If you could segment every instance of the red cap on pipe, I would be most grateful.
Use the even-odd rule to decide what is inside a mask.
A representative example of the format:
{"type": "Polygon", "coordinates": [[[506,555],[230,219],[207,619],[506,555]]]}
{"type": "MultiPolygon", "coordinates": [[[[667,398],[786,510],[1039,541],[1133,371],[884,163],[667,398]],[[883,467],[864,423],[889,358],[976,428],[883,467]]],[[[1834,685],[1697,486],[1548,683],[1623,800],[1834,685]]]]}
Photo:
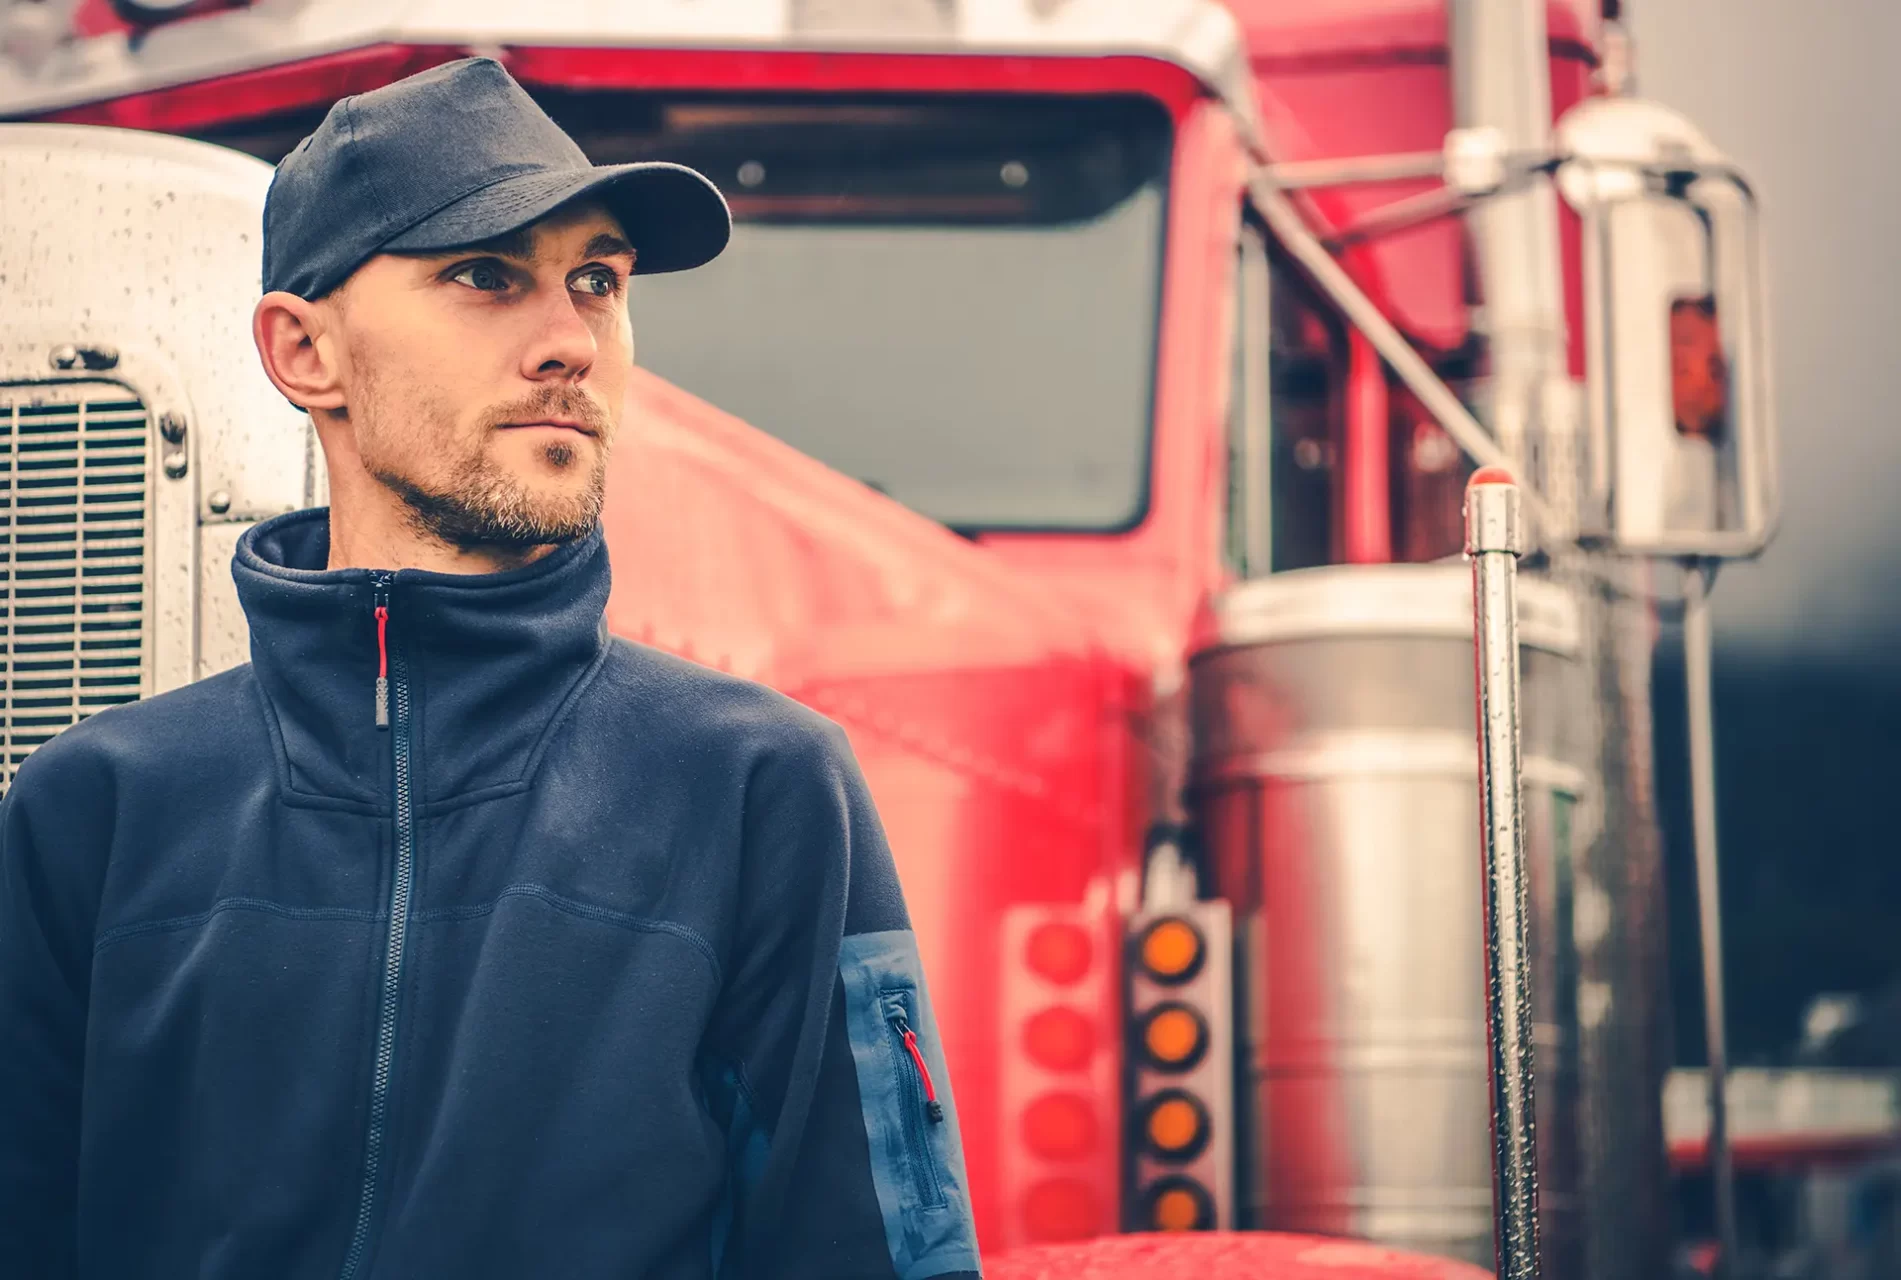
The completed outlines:
{"type": "Polygon", "coordinates": [[[1485,466],[1475,471],[1466,484],[1468,489],[1484,485],[1508,485],[1516,483],[1506,468],[1495,466],[1485,466]]]}

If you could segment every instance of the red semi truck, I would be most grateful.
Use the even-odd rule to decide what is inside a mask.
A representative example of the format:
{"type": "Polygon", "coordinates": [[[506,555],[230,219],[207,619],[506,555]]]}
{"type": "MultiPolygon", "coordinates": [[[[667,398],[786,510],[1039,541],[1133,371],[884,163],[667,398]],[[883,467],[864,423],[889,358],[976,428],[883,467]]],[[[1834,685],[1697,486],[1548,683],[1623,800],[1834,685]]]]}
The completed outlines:
{"type": "Polygon", "coordinates": [[[256,372],[244,321],[256,289],[255,213],[268,170],[341,97],[472,52],[498,57],[599,162],[661,157],[696,165],[727,191],[738,222],[731,250],[707,271],[644,283],[631,300],[643,376],[609,493],[616,633],[775,685],[846,726],[887,823],[938,1000],[985,1251],[1135,1232],[1251,1229],[1350,1237],[1486,1264],[1493,1236],[1469,576],[1461,562],[1460,492],[1479,460],[1524,476],[1541,534],[1520,589],[1546,1275],[1662,1275],[1670,1242],[1662,1118],[1664,945],[1647,705],[1659,562],[1758,550],[1775,519],[1763,321],[1748,187],[1687,122],[1618,92],[1622,45],[1595,0],[682,0],[0,4],[0,154],[8,212],[0,401],[15,471],[41,431],[56,480],[35,515],[22,480],[11,491],[6,771],[67,722],[246,659],[224,563],[250,522],[324,497],[309,433],[256,372]],[[1721,353],[1696,430],[1673,421],[1672,325],[1688,300],[1721,353]]]}

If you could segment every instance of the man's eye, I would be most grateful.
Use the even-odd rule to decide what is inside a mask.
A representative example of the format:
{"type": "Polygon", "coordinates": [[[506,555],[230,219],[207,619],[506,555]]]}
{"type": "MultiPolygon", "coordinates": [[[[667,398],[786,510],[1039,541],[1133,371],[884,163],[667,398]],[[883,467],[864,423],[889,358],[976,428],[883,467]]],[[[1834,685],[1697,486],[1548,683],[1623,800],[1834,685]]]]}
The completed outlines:
{"type": "Polygon", "coordinates": [[[588,269],[576,278],[576,284],[592,297],[605,298],[613,297],[620,289],[620,280],[617,272],[608,267],[588,269]]]}
{"type": "Polygon", "coordinates": [[[480,291],[491,292],[507,288],[506,276],[496,264],[478,262],[462,267],[449,278],[453,281],[460,282],[480,291]]]}

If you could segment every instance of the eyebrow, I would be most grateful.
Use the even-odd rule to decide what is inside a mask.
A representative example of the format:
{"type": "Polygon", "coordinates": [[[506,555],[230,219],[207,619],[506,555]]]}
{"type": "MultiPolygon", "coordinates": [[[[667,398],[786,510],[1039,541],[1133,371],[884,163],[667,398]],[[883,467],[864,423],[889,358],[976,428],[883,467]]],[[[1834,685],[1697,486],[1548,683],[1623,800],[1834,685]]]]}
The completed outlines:
{"type": "MultiPolygon", "coordinates": [[[[413,255],[430,259],[468,255],[491,255],[533,263],[537,260],[532,229],[525,227],[478,242],[450,249],[425,251],[413,255]]],[[[619,256],[635,258],[635,250],[623,237],[611,233],[599,233],[590,239],[582,249],[582,259],[619,256]]]]}
{"type": "Polygon", "coordinates": [[[609,233],[601,233],[593,237],[584,248],[582,254],[584,258],[623,256],[631,259],[636,257],[634,248],[622,237],[609,233]]]}

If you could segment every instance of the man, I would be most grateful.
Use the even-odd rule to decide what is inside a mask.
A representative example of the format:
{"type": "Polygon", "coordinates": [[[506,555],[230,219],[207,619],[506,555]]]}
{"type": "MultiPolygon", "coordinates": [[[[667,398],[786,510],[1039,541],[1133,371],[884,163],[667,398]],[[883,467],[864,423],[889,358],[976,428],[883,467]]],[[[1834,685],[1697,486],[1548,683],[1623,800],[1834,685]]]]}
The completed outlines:
{"type": "Polygon", "coordinates": [[[253,329],[266,374],[312,418],[326,456],[334,505],[270,520],[244,535],[232,569],[252,629],[252,664],[80,723],[32,755],[0,805],[0,1274],[25,1279],[281,1280],[968,1276],[979,1270],[954,1105],[892,860],[857,766],[836,727],[774,693],[605,636],[609,568],[598,517],[633,354],[625,296],[631,274],[692,268],[717,255],[731,230],[725,202],[700,174],[664,164],[596,168],[493,61],[471,58],[340,103],[277,171],[264,216],[264,285],[253,329]]]}

